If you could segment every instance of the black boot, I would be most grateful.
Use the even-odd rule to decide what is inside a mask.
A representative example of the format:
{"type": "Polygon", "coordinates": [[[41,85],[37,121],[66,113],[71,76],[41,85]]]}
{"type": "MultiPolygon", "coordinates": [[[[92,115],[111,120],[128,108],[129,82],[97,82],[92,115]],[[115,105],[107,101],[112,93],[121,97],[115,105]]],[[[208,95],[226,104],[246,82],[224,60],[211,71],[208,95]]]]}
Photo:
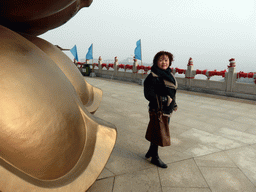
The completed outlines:
{"type": "Polygon", "coordinates": [[[158,145],[156,145],[152,143],[151,142],[150,147],[148,151],[145,156],[147,158],[148,158],[152,157],[151,162],[153,164],[159,167],[163,168],[167,168],[167,165],[159,158],[158,153],[158,145]]]}
{"type": "Polygon", "coordinates": [[[147,158],[149,158],[153,156],[156,156],[158,152],[157,153],[158,149],[158,146],[152,143],[150,143],[150,146],[148,151],[145,156],[147,158]]]}
{"type": "Polygon", "coordinates": [[[151,163],[159,167],[163,168],[167,168],[167,164],[164,163],[159,157],[160,156],[153,156],[151,160],[151,163]]]}

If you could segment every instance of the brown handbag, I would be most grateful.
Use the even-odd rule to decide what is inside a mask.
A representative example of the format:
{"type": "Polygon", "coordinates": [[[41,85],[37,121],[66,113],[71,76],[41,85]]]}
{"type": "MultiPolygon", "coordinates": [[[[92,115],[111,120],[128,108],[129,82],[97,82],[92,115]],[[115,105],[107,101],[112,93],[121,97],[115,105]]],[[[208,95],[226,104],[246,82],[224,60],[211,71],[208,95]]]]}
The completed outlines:
{"type": "MultiPolygon", "coordinates": [[[[168,120],[168,116],[164,116],[162,110],[162,101],[159,105],[159,100],[157,96],[158,109],[149,111],[150,120],[147,128],[146,135],[147,136],[145,136],[147,140],[159,146],[163,146],[162,147],[171,145],[170,137],[168,120]]],[[[161,101],[161,97],[160,96],[160,101],[161,101]]]]}

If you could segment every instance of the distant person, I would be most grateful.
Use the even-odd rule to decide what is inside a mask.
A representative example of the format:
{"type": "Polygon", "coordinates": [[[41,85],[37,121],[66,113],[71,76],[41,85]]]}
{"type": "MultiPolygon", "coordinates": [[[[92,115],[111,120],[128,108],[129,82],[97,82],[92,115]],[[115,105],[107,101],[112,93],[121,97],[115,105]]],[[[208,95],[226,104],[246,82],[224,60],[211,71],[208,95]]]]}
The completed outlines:
{"type": "Polygon", "coordinates": [[[144,82],[144,94],[145,98],[149,101],[149,109],[150,121],[147,130],[146,135],[146,139],[150,141],[150,147],[148,151],[144,157],[148,158],[152,157],[151,163],[156,165],[162,168],[167,168],[167,165],[159,158],[158,153],[158,146],[162,146],[162,147],[171,145],[170,139],[169,128],[169,123],[172,112],[177,110],[177,105],[175,101],[175,98],[177,86],[177,82],[174,76],[171,72],[170,66],[171,66],[173,60],[173,56],[171,53],[164,51],[159,51],[155,56],[153,60],[153,65],[151,68],[151,73],[147,77],[144,82]],[[159,127],[159,118],[162,123],[159,127]]]}

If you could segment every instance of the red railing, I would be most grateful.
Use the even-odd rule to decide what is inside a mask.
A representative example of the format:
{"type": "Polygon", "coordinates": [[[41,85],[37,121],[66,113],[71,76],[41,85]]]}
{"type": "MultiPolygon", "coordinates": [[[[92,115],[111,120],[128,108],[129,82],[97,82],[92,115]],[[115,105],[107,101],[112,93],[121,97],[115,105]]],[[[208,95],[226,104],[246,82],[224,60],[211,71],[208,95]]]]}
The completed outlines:
{"type": "Polygon", "coordinates": [[[133,65],[127,65],[129,64],[125,65],[125,69],[129,69],[132,70],[133,69],[133,65]]]}
{"type": "Polygon", "coordinates": [[[175,68],[176,72],[176,73],[181,74],[185,74],[186,72],[186,70],[184,69],[175,68]]]}
{"type": "Polygon", "coordinates": [[[124,69],[125,67],[125,65],[123,64],[119,64],[118,66],[118,70],[120,67],[120,69],[124,69]]]}
{"type": "Polygon", "coordinates": [[[237,78],[242,78],[240,77],[247,78],[253,78],[254,74],[253,72],[245,73],[242,71],[241,71],[237,73],[237,78]]]}
{"type": "Polygon", "coordinates": [[[106,63],[102,63],[103,64],[101,65],[103,70],[104,66],[107,70],[108,68],[106,63]]]}
{"type": "Polygon", "coordinates": [[[220,76],[225,77],[225,73],[228,72],[226,70],[220,71],[215,70],[213,71],[208,71],[208,73],[209,77],[216,76],[220,76]]]}
{"type": "Polygon", "coordinates": [[[206,77],[219,76],[225,77],[225,75],[227,71],[225,70],[221,71],[213,70],[215,71],[200,70],[197,69],[196,72],[196,74],[202,74],[208,76],[206,77]]]}
{"type": "Polygon", "coordinates": [[[206,75],[207,70],[198,70],[197,68],[196,73],[197,74],[201,74],[206,75]]]}
{"type": "Polygon", "coordinates": [[[114,64],[108,64],[108,70],[110,68],[114,68],[114,64]]]}
{"type": "Polygon", "coordinates": [[[98,68],[98,63],[93,63],[93,67],[97,66],[98,68]]]}

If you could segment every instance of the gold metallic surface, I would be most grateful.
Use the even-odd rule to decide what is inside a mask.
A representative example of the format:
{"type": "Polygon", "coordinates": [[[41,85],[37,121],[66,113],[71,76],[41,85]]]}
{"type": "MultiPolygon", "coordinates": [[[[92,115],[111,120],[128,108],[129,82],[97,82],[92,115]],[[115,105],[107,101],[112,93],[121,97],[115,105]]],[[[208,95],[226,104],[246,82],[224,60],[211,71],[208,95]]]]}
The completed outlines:
{"type": "Polygon", "coordinates": [[[93,0],[21,0],[0,0],[0,24],[14,31],[34,35],[39,35],[49,30],[57,27],[65,23],[75,15],[81,8],[85,7],[89,7],[93,0]]]}
{"type": "Polygon", "coordinates": [[[85,106],[88,111],[92,113],[94,113],[98,108],[100,104],[100,102],[102,98],[102,91],[99,89],[92,86],[84,80],[83,76],[82,75],[74,64],[68,57],[67,55],[63,53],[60,49],[46,41],[40,38],[28,35],[22,35],[25,37],[30,41],[32,42],[42,50],[54,61],[67,77],[74,87],[82,102],[85,106]]]}
{"type": "Polygon", "coordinates": [[[0,191],[33,191],[47,191],[51,190],[58,191],[86,191],[96,179],[104,167],[110,155],[116,140],[116,131],[114,125],[108,123],[95,117],[91,113],[95,112],[99,105],[102,95],[101,90],[93,87],[85,82],[74,65],[58,48],[43,40],[38,38],[28,36],[24,37],[0,25],[0,54],[1,56],[0,67],[0,179],[7,181],[5,182],[0,182],[0,191]]]}

